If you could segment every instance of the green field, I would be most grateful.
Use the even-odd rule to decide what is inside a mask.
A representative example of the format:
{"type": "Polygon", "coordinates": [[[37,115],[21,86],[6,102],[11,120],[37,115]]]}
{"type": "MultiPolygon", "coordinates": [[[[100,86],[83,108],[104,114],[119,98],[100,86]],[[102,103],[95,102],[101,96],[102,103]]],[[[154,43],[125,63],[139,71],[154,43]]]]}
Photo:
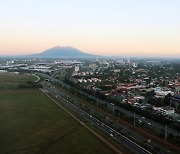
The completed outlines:
{"type": "Polygon", "coordinates": [[[111,149],[105,145],[78,123],[56,105],[45,95],[41,91],[37,89],[18,89],[16,85],[32,81],[37,79],[31,76],[23,75],[10,75],[0,73],[0,85],[4,85],[0,89],[0,153],[60,153],[64,154],[75,153],[99,153],[106,154],[113,153],[111,149]]]}
{"type": "Polygon", "coordinates": [[[38,79],[35,76],[22,74],[8,73],[0,73],[0,89],[16,89],[19,84],[24,84],[28,81],[34,81],[38,79]]]}

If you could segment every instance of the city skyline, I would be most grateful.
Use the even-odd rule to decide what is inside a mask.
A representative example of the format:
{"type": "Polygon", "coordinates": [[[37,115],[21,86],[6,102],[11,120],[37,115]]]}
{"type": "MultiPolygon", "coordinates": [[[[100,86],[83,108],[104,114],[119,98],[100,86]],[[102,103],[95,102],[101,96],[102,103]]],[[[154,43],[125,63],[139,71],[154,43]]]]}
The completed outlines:
{"type": "Polygon", "coordinates": [[[115,0],[110,1],[106,0],[98,0],[100,1],[90,0],[84,1],[80,0],[74,1],[70,0],[66,1],[51,0],[37,1],[33,0],[29,1],[17,0],[8,0],[6,1],[1,1],[0,4],[0,55],[17,55],[38,53],[58,45],[63,46],[72,46],[84,52],[92,54],[118,56],[163,57],[180,57],[180,46],[179,42],[180,38],[180,12],[179,8],[180,4],[179,0],[173,0],[145,1],[139,0],[135,1],[115,0]]]}

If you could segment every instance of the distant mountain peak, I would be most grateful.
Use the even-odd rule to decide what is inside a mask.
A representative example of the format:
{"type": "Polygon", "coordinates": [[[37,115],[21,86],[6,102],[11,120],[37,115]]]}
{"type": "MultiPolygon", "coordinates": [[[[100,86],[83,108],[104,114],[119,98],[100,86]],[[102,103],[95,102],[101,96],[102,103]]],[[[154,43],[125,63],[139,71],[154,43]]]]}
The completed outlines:
{"type": "Polygon", "coordinates": [[[54,47],[53,47],[42,52],[38,54],[34,54],[33,56],[35,56],[37,58],[95,58],[100,57],[100,56],[89,54],[83,52],[73,47],[69,46],[56,46],[54,47]]]}
{"type": "Polygon", "coordinates": [[[54,47],[53,47],[47,50],[54,49],[60,49],[71,50],[69,49],[73,50],[76,50],[81,51],[73,47],[69,46],[56,46],[54,47]]]}

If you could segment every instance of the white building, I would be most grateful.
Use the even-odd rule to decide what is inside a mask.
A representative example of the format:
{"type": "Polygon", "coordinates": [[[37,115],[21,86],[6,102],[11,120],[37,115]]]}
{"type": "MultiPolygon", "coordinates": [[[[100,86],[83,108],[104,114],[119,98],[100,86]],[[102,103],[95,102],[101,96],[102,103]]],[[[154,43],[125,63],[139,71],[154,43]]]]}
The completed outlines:
{"type": "Polygon", "coordinates": [[[77,72],[79,71],[79,66],[76,65],[74,71],[77,72]]]}
{"type": "Polygon", "coordinates": [[[163,97],[169,94],[173,95],[173,92],[169,90],[164,90],[160,87],[156,87],[154,90],[156,94],[156,96],[162,96],[163,97]]]}
{"type": "Polygon", "coordinates": [[[115,73],[121,72],[120,69],[115,69],[114,72],[115,73]]]}
{"type": "Polygon", "coordinates": [[[7,61],[6,64],[7,65],[15,64],[14,63],[13,59],[12,61],[7,61]]]}
{"type": "Polygon", "coordinates": [[[136,66],[137,68],[137,63],[135,62],[131,62],[130,65],[135,68],[136,66]]]}
{"type": "Polygon", "coordinates": [[[122,66],[124,63],[123,59],[119,59],[118,61],[117,59],[117,63],[121,64],[122,66]]]}
{"type": "Polygon", "coordinates": [[[165,106],[167,107],[162,107],[160,110],[162,114],[166,115],[171,114],[175,112],[174,108],[173,108],[169,106],[165,106]]]}
{"type": "Polygon", "coordinates": [[[8,71],[6,70],[0,70],[0,73],[4,73],[8,71]]]}

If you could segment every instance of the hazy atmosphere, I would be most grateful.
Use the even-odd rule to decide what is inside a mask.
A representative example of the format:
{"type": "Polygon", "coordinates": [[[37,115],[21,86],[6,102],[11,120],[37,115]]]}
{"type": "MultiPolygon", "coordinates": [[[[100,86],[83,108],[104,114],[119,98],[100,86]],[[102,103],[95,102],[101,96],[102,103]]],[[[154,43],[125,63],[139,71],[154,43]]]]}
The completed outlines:
{"type": "Polygon", "coordinates": [[[64,0],[5,0],[0,2],[0,55],[10,55],[23,54],[38,53],[57,45],[64,46],[71,46],[89,54],[128,56],[141,56],[180,57],[180,5],[180,0],[148,0],[150,1],[140,0],[77,0],[76,1],[70,0],[62,1],[64,0]]]}
{"type": "Polygon", "coordinates": [[[180,0],[0,0],[0,125],[0,154],[69,154],[178,154],[180,150],[180,0]]]}

